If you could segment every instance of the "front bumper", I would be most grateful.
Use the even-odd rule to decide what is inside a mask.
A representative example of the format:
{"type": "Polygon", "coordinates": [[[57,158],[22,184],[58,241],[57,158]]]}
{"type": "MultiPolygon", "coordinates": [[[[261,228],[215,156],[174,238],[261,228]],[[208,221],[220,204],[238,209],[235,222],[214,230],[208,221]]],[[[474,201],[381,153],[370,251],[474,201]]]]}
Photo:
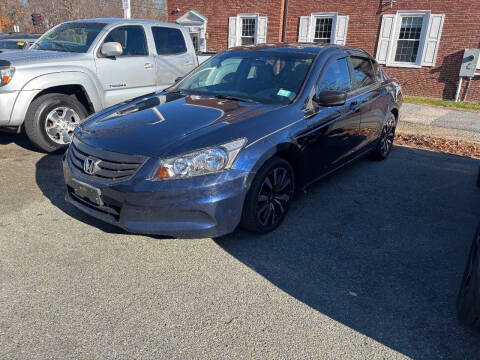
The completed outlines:
{"type": "MultiPolygon", "coordinates": [[[[186,179],[156,181],[154,182],[145,180],[145,171],[140,169],[135,177],[126,182],[113,185],[100,184],[90,180],[70,163],[67,155],[62,165],[67,189],[66,200],[84,212],[94,217],[133,233],[164,235],[183,238],[218,237],[233,232],[240,222],[243,204],[248,188],[247,184],[248,172],[237,170],[231,170],[220,173],[186,179]],[[72,187],[74,179],[100,189],[103,206],[98,205],[85,198],[78,197],[72,187]]],[[[148,161],[143,168],[148,168],[148,161]]]]}
{"type": "Polygon", "coordinates": [[[9,126],[10,121],[15,102],[20,91],[0,91],[0,126],[9,126]]]}

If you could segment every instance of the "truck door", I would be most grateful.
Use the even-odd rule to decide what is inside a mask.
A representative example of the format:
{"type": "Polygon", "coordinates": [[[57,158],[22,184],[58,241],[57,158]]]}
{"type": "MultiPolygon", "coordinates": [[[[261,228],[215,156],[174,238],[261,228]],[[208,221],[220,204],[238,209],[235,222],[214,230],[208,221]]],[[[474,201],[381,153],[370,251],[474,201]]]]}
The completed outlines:
{"type": "Polygon", "coordinates": [[[173,84],[178,77],[182,77],[195,67],[197,66],[197,58],[192,44],[190,38],[187,43],[184,34],[180,29],[167,27],[156,26],[152,26],[152,32],[155,44],[157,54],[156,59],[156,67],[157,89],[161,90],[173,84]]]}
{"type": "Polygon", "coordinates": [[[115,28],[107,35],[103,42],[117,42],[121,44],[124,53],[120,56],[112,58],[103,57],[100,52],[96,56],[95,62],[96,62],[97,75],[103,87],[105,95],[105,105],[110,106],[126,100],[152,92],[156,91],[155,66],[155,57],[149,53],[145,31],[142,25],[129,25],[115,28]]]}

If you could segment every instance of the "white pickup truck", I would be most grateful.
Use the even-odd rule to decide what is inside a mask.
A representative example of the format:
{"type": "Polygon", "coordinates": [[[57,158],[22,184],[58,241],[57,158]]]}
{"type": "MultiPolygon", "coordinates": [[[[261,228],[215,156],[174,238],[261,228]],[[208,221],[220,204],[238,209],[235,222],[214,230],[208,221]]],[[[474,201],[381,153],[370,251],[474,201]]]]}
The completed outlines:
{"type": "Polygon", "coordinates": [[[0,127],[17,128],[19,132],[23,124],[30,140],[43,151],[52,152],[70,143],[74,129],[88,115],[118,103],[166,88],[198,65],[197,55],[187,30],[176,24],[145,20],[105,19],[89,19],[69,22],[58,25],[46,33],[27,51],[0,53],[0,127]]]}

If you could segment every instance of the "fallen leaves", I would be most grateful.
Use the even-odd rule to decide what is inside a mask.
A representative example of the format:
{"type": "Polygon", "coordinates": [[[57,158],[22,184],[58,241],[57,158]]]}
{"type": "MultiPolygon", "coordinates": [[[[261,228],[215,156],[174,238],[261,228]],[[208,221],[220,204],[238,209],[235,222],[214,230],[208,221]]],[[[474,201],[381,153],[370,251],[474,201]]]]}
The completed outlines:
{"type": "Polygon", "coordinates": [[[442,138],[423,135],[410,135],[400,134],[395,136],[395,143],[399,145],[406,145],[439,152],[480,159],[480,144],[471,143],[467,143],[457,140],[451,140],[442,138]]]}

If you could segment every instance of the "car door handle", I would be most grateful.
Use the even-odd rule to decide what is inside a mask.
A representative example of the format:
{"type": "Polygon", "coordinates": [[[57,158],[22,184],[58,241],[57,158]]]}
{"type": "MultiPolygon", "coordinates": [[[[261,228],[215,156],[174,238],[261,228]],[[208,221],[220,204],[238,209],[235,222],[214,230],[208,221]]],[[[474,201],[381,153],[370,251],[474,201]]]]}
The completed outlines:
{"type": "Polygon", "coordinates": [[[189,66],[195,65],[191,62],[187,61],[187,63],[186,61],[184,65],[189,66]]]}
{"type": "Polygon", "coordinates": [[[145,63],[144,68],[147,69],[153,69],[153,64],[149,63],[145,63]]]}

